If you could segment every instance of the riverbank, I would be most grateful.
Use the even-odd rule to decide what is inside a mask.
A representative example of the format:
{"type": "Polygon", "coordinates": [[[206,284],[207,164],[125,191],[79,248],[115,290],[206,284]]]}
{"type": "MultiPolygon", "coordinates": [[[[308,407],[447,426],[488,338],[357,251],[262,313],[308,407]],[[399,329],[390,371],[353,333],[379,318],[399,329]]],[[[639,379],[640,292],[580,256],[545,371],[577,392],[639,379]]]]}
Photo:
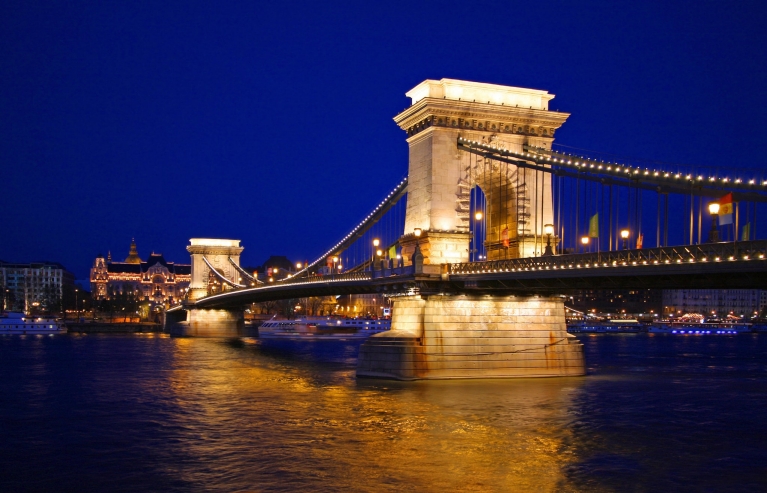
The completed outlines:
{"type": "Polygon", "coordinates": [[[80,322],[66,322],[64,323],[69,333],[83,333],[88,334],[95,333],[112,334],[135,333],[157,333],[162,332],[162,325],[157,323],[130,323],[80,322]]]}

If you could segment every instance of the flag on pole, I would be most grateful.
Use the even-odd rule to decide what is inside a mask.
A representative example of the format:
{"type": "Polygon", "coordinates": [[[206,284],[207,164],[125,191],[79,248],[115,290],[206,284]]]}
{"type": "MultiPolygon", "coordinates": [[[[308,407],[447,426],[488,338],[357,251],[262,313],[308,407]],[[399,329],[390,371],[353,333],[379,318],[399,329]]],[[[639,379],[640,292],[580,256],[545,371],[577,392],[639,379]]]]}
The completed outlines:
{"type": "Polygon", "coordinates": [[[750,222],[745,224],[742,230],[742,241],[749,241],[750,239],[750,222]]]}
{"type": "Polygon", "coordinates": [[[719,225],[733,224],[733,210],[732,193],[729,193],[723,197],[719,201],[720,206],[719,215],[719,225]]]}
{"type": "Polygon", "coordinates": [[[636,249],[642,249],[643,245],[643,234],[641,233],[639,233],[637,237],[637,242],[636,249]]]}
{"type": "Polygon", "coordinates": [[[599,238],[599,226],[598,213],[597,213],[591,217],[589,225],[589,238],[599,238]]]}
{"type": "Polygon", "coordinates": [[[502,237],[503,247],[507,248],[510,246],[508,228],[504,228],[502,232],[502,237]]]}
{"type": "Polygon", "coordinates": [[[388,257],[389,259],[393,259],[396,258],[396,244],[390,247],[388,253],[388,257]]]}

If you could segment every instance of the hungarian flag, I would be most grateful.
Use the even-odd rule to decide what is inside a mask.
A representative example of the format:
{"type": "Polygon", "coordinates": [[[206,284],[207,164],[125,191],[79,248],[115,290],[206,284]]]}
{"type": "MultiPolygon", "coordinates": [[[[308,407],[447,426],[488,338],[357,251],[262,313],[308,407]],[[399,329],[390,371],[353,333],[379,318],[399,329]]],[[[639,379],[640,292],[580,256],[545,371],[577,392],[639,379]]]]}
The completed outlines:
{"type": "Polygon", "coordinates": [[[720,206],[719,215],[719,225],[733,224],[733,210],[732,193],[729,193],[723,197],[719,201],[720,206]]]}

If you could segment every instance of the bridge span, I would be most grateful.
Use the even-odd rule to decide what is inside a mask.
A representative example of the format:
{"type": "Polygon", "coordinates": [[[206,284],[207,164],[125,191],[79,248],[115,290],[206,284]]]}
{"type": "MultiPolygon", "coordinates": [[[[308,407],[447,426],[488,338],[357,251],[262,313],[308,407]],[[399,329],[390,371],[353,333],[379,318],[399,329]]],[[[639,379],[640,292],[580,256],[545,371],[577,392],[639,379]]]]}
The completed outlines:
{"type": "Polygon", "coordinates": [[[199,259],[193,262],[194,294],[180,307],[167,312],[173,317],[185,310],[188,335],[234,335],[242,322],[241,307],[256,302],[317,296],[378,293],[393,299],[392,330],[369,338],[360,351],[357,376],[404,379],[569,376],[586,373],[581,344],[566,332],[564,294],[570,289],[629,288],[762,288],[767,270],[767,240],[756,240],[756,203],[767,202],[767,179],[745,178],[728,171],[665,170],[579,157],[552,150],[554,134],[570,115],[547,109],[553,95],[544,91],[445,79],[424,81],[407,93],[413,104],[394,119],[406,133],[409,150],[409,173],[379,205],[334,246],[288,279],[260,284],[239,266],[238,240],[212,240],[189,248],[199,259]],[[391,237],[369,243],[368,233],[399,201],[405,202],[404,223],[391,237]],[[655,248],[643,248],[643,236],[650,229],[643,220],[643,201],[647,193],[657,196],[655,248]],[[682,245],[669,246],[669,204],[683,212],[682,245]],[[717,198],[716,207],[709,208],[713,222],[704,242],[703,197],[717,198]],[[341,271],[341,258],[361,242],[366,244],[344,259],[341,271]],[[224,292],[211,292],[211,282],[224,292]],[[676,207],[671,196],[682,197],[676,207]]]}

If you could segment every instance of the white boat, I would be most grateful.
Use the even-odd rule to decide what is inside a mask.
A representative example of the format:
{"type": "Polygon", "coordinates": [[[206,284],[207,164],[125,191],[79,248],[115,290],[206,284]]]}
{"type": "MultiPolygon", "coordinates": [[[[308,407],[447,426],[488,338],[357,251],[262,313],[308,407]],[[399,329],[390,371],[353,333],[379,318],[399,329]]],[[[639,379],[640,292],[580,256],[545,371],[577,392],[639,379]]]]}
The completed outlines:
{"type": "Polygon", "coordinates": [[[10,312],[0,315],[0,335],[5,334],[32,335],[39,334],[43,335],[58,334],[65,334],[67,331],[61,322],[54,318],[50,318],[26,316],[22,313],[16,312],[10,312]]]}
{"type": "Polygon", "coordinates": [[[390,330],[392,322],[388,319],[367,319],[328,317],[308,317],[291,320],[283,319],[272,319],[263,323],[258,328],[259,339],[312,340],[332,340],[365,339],[374,334],[390,330]]]}

